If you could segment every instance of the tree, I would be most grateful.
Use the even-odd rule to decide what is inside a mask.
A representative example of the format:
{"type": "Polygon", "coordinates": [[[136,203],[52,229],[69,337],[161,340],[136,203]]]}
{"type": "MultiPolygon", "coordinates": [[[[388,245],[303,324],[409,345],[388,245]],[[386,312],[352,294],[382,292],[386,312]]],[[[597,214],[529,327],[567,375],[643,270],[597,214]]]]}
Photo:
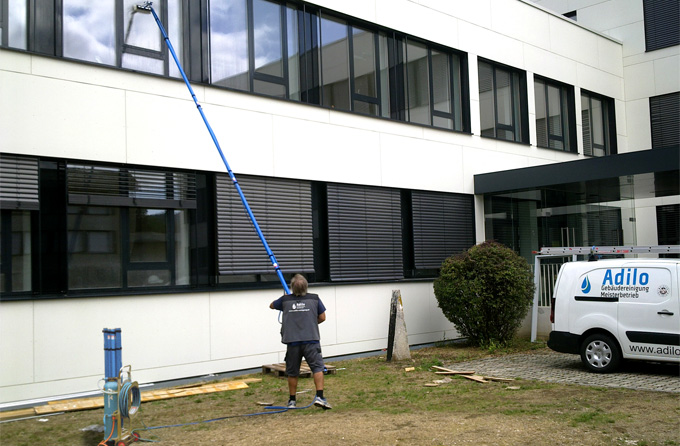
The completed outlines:
{"type": "Polygon", "coordinates": [[[468,339],[471,343],[485,347],[494,344],[503,345],[512,339],[532,303],[534,290],[533,275],[527,261],[509,248],[493,241],[487,241],[473,247],[461,254],[447,258],[442,265],[440,276],[434,281],[434,290],[437,301],[444,314],[456,327],[460,334],[468,339]]]}

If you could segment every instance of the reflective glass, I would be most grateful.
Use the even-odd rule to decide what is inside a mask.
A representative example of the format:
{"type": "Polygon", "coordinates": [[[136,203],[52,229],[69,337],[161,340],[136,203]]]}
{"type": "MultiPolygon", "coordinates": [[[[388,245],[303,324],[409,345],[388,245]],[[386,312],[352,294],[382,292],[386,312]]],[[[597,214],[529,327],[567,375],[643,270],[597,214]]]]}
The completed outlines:
{"type": "MultiPolygon", "coordinates": [[[[6,290],[7,285],[5,277],[3,273],[0,285],[0,291],[19,292],[31,291],[32,287],[32,270],[31,265],[32,261],[31,224],[30,212],[26,211],[10,211],[9,223],[11,227],[11,237],[10,241],[11,257],[11,263],[10,267],[11,275],[11,290],[6,290]]],[[[3,222],[8,221],[3,218],[3,222]]]]}
{"type": "Polygon", "coordinates": [[[115,0],[98,0],[95,8],[91,0],[63,0],[63,55],[66,57],[110,65],[116,65],[115,20],[115,0]]]}
{"type": "Polygon", "coordinates": [[[249,75],[246,0],[234,0],[227,2],[210,2],[210,44],[211,66],[211,83],[218,85],[243,90],[249,90],[249,75]]]}
{"type": "Polygon", "coordinates": [[[68,286],[69,290],[107,288],[121,288],[121,258],[119,249],[120,233],[120,217],[118,208],[106,207],[69,206],[67,220],[68,286]]]}
{"type": "Polygon", "coordinates": [[[388,118],[390,117],[389,96],[390,98],[389,70],[388,47],[387,35],[380,33],[379,36],[380,83],[380,99],[382,112],[382,116],[388,118]]]}
{"type": "Polygon", "coordinates": [[[129,256],[131,262],[164,262],[168,260],[167,245],[167,210],[159,209],[135,208],[129,208],[129,256]]]}
{"type": "Polygon", "coordinates": [[[430,89],[428,59],[428,54],[427,47],[422,44],[414,42],[408,42],[406,45],[406,65],[407,105],[409,112],[409,122],[431,125],[430,110],[430,89]]]}
{"type": "Polygon", "coordinates": [[[288,6],[286,9],[287,19],[287,35],[288,67],[289,98],[298,101],[300,100],[300,58],[299,51],[298,28],[298,21],[297,10],[288,6]]]}
{"type": "Polygon", "coordinates": [[[323,105],[328,107],[345,110],[350,110],[348,35],[346,23],[333,18],[321,16],[321,57],[323,92],[323,105]]]}
{"type": "Polygon", "coordinates": [[[283,77],[283,48],[281,22],[281,6],[265,0],[253,0],[253,17],[254,31],[253,29],[254,41],[253,45],[254,51],[255,71],[266,74],[279,77],[283,77]]]}
{"type": "Polygon", "coordinates": [[[190,285],[190,229],[189,212],[185,210],[174,210],[175,238],[175,272],[176,280],[175,278],[176,285],[190,285]]]}
{"type": "Polygon", "coordinates": [[[447,54],[432,50],[432,86],[434,101],[434,110],[451,113],[451,83],[449,58],[447,54]]]}
{"type": "Polygon", "coordinates": [[[496,90],[497,112],[497,120],[498,124],[512,126],[513,124],[513,108],[512,75],[510,72],[499,69],[496,69],[496,90]]]}
{"type": "MultiPolygon", "coordinates": [[[[13,0],[9,2],[8,19],[7,25],[8,27],[8,41],[7,43],[9,47],[27,50],[27,0],[13,0]]],[[[0,29],[0,39],[2,35],[2,33],[0,29]]],[[[1,42],[1,44],[5,44],[5,42],[1,42]]]]}
{"type": "Polygon", "coordinates": [[[537,144],[538,146],[547,147],[548,145],[547,117],[546,108],[545,83],[540,80],[535,80],[535,86],[534,90],[535,102],[536,124],[537,144]]]}
{"type": "Polygon", "coordinates": [[[135,70],[162,75],[164,72],[164,60],[127,53],[123,53],[122,58],[122,67],[135,70]]]}
{"type": "Polygon", "coordinates": [[[169,270],[163,269],[157,270],[132,270],[127,272],[127,279],[128,287],[149,287],[166,286],[171,285],[171,275],[169,270]]]}
{"type": "MultiPolygon", "coordinates": [[[[124,0],[123,7],[123,22],[124,44],[152,50],[156,51],[160,51],[163,43],[162,37],[159,29],[155,22],[149,14],[137,11],[136,5],[143,3],[138,0],[124,0]]],[[[162,18],[162,2],[154,2],[153,7],[157,14],[162,18]]]]}
{"type": "Polygon", "coordinates": [[[354,92],[366,96],[377,98],[376,58],[375,49],[375,37],[374,33],[358,28],[352,27],[354,73],[354,92]]]}
{"type": "Polygon", "coordinates": [[[495,137],[495,106],[494,104],[493,67],[486,63],[480,62],[478,66],[479,90],[480,111],[481,131],[482,136],[495,137]]]}

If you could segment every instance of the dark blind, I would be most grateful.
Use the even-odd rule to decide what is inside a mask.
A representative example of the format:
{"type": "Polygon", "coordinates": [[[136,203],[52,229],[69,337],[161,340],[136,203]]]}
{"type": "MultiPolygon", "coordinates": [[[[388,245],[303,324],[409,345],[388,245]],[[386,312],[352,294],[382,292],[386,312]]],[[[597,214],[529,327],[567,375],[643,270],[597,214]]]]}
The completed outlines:
{"type": "Polygon", "coordinates": [[[38,176],[38,162],[37,158],[0,154],[0,208],[5,209],[16,209],[35,210],[39,209],[38,176]]]}
{"type": "Polygon", "coordinates": [[[67,164],[67,181],[70,204],[84,205],[129,206],[170,208],[196,208],[196,181],[195,174],[191,173],[148,170],[142,169],[73,164],[67,164]]]}
{"type": "MultiPolygon", "coordinates": [[[[238,181],[261,230],[283,273],[314,273],[313,236],[311,194],[311,184],[305,181],[254,177],[240,177],[238,181]]],[[[216,181],[218,265],[219,275],[271,274],[275,272],[267,253],[248,216],[239,195],[228,175],[218,175],[216,181]]]]}
{"type": "Polygon", "coordinates": [[[341,281],[347,280],[403,279],[402,238],[401,229],[401,198],[399,190],[350,185],[328,184],[328,199],[329,252],[331,280],[341,281]]]}
{"type": "Polygon", "coordinates": [[[676,204],[656,206],[658,241],[659,245],[680,245],[680,205],[676,204]]]}
{"type": "Polygon", "coordinates": [[[462,252],[474,244],[473,202],[472,196],[419,191],[412,191],[412,205],[413,237],[415,264],[415,269],[438,269],[447,257],[462,252]]]}
{"type": "Polygon", "coordinates": [[[650,97],[650,112],[651,122],[652,148],[680,147],[680,91],[662,96],[650,97]]]}
{"type": "Polygon", "coordinates": [[[677,45],[680,45],[680,2],[677,0],[643,0],[645,32],[646,50],[651,51],[677,45]]]}
{"type": "Polygon", "coordinates": [[[589,246],[593,245],[608,246],[619,246],[623,244],[623,234],[620,209],[611,209],[594,212],[587,212],[587,218],[588,240],[586,244],[589,246]]]}

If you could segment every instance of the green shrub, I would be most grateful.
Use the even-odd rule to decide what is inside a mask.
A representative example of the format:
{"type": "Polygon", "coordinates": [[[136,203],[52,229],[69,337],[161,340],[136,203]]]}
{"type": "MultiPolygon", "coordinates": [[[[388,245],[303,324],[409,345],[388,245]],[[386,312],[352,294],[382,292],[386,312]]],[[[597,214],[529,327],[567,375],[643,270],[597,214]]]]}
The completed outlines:
{"type": "Polygon", "coordinates": [[[459,333],[473,344],[485,347],[496,345],[506,345],[513,337],[527,313],[533,299],[534,288],[533,277],[529,264],[512,250],[496,242],[487,241],[479,245],[474,246],[462,254],[450,257],[443,262],[440,275],[434,282],[434,290],[438,303],[444,314],[456,327],[459,333]]]}

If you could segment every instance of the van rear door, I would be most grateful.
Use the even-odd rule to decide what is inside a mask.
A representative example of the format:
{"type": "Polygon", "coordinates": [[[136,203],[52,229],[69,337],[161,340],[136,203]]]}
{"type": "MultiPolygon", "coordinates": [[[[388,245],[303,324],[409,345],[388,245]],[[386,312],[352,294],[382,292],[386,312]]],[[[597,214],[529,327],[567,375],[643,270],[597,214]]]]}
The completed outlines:
{"type": "Polygon", "coordinates": [[[650,263],[627,263],[618,268],[612,268],[606,277],[603,286],[609,286],[608,292],[618,295],[618,311],[619,331],[618,336],[624,357],[638,359],[672,361],[680,362],[680,302],[678,296],[678,264],[674,263],[649,265],[650,263]]]}

